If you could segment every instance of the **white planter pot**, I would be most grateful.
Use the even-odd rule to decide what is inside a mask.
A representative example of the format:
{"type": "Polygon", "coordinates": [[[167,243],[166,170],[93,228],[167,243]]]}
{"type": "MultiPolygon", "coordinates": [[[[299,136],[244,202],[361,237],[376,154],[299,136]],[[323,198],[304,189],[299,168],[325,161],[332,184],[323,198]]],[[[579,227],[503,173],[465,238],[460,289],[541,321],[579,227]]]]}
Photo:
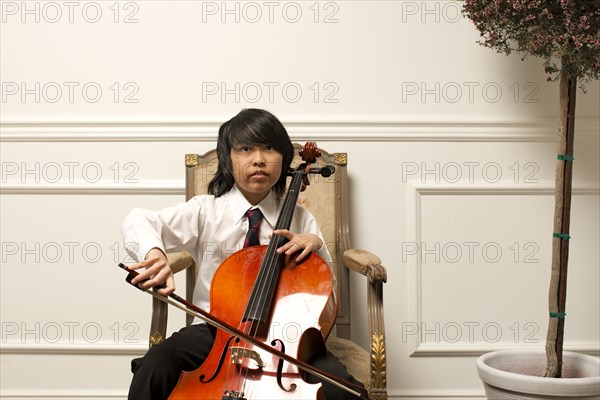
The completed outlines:
{"type": "Polygon", "coordinates": [[[544,348],[537,350],[503,350],[484,354],[477,359],[477,366],[479,377],[483,381],[487,398],[491,400],[504,399],[518,399],[523,400],[536,399],[576,399],[581,400],[600,399],[600,358],[571,352],[563,352],[563,361],[562,378],[549,378],[543,377],[546,367],[546,357],[544,348]]]}

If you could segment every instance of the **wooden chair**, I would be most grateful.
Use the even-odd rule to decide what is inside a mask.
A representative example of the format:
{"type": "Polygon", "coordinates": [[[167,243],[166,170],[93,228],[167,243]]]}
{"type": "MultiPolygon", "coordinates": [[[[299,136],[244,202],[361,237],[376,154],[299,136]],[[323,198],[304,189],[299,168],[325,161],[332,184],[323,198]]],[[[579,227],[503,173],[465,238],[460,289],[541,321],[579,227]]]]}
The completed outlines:
{"type": "MultiPolygon", "coordinates": [[[[330,177],[313,176],[307,189],[299,195],[299,204],[309,209],[316,219],[322,231],[333,260],[333,267],[337,280],[340,310],[335,330],[326,342],[328,350],[338,357],[352,375],[364,384],[371,399],[387,399],[386,382],[386,354],[382,294],[383,284],[386,280],[386,271],[378,257],[364,250],[351,249],[349,237],[348,214],[349,203],[348,194],[347,153],[331,153],[321,150],[322,155],[317,161],[320,166],[335,165],[336,172],[330,177]],[[349,271],[355,271],[367,277],[367,307],[371,338],[370,354],[349,339],[351,330],[350,309],[349,271]]],[[[185,155],[186,177],[186,200],[200,194],[206,194],[208,183],[217,169],[216,151],[212,150],[203,155],[189,154],[185,155]]],[[[183,253],[168,254],[169,261],[174,273],[186,269],[186,297],[191,301],[197,274],[197,267],[189,254],[183,253]]],[[[153,307],[150,340],[150,346],[162,341],[166,335],[167,313],[167,305],[153,298],[153,307]]],[[[301,162],[298,152],[303,146],[295,143],[296,156],[292,165],[297,165],[301,162]]],[[[192,317],[188,316],[187,324],[191,323],[192,317]]]]}

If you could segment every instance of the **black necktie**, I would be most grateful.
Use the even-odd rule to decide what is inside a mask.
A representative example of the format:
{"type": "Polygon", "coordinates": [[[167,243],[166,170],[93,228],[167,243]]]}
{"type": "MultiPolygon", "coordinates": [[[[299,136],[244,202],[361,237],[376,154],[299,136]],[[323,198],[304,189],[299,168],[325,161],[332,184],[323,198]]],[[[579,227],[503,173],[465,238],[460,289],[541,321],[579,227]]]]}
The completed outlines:
{"type": "Polygon", "coordinates": [[[246,214],[249,222],[248,230],[244,242],[244,248],[251,246],[259,245],[259,230],[262,217],[262,212],[258,209],[254,209],[248,210],[246,214]]]}

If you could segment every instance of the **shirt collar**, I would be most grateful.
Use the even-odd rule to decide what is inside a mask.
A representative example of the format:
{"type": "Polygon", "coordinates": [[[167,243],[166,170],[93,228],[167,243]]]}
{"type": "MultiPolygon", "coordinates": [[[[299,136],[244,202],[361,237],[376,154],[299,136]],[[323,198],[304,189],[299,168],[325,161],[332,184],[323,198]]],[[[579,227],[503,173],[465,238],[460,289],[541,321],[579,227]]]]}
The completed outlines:
{"type": "Polygon", "coordinates": [[[235,224],[239,224],[249,208],[259,208],[263,215],[263,218],[274,228],[277,219],[279,202],[276,199],[272,191],[255,207],[250,204],[235,184],[232,188],[225,196],[227,196],[229,201],[232,218],[235,224]]]}

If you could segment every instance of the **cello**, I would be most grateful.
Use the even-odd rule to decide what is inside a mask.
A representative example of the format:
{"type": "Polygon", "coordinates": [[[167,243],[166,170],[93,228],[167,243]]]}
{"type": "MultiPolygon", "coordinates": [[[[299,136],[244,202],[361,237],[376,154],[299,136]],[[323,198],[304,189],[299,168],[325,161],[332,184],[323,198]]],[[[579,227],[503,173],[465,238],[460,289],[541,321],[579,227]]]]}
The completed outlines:
{"type": "MultiPolygon", "coordinates": [[[[180,379],[169,400],[196,399],[247,400],[252,399],[316,399],[324,397],[319,389],[321,385],[306,383],[306,372],[316,375],[359,396],[361,394],[349,388],[349,384],[315,369],[307,364],[312,355],[325,349],[324,341],[332,330],[338,312],[331,269],[323,259],[314,253],[300,263],[285,260],[285,255],[276,252],[288,239],[274,234],[269,245],[245,248],[229,256],[219,267],[213,277],[210,293],[210,315],[174,294],[168,296],[185,305],[185,311],[192,313],[218,328],[211,351],[202,365],[194,371],[181,373],[180,379]]],[[[299,194],[309,182],[306,176],[316,173],[327,176],[334,172],[334,167],[315,168],[311,166],[320,154],[314,142],[310,142],[299,152],[304,162],[292,174],[292,179],[275,229],[289,229],[299,194]]],[[[154,296],[164,296],[148,291],[154,296]]]]}

